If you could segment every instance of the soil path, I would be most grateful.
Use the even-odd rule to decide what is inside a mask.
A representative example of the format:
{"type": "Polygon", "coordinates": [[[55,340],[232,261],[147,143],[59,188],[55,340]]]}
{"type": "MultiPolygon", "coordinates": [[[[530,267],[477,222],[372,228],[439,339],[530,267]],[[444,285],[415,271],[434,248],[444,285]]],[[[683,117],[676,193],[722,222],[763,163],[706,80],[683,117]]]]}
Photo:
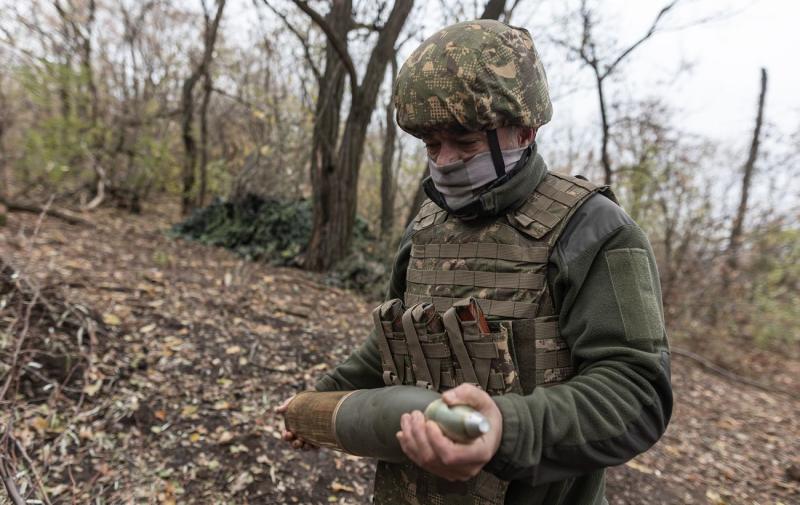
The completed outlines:
{"type": "MultiPolygon", "coordinates": [[[[14,433],[36,464],[53,503],[369,503],[373,462],[325,451],[294,451],[279,439],[280,423],[271,409],[293,392],[309,388],[320,373],[345,357],[368,333],[370,305],[347,292],[329,287],[317,275],[248,262],[225,251],[170,238],[165,233],[172,215],[135,216],[104,210],[92,216],[95,228],[72,226],[47,218],[34,236],[36,217],[12,213],[7,226],[0,229],[0,253],[41,285],[61,285],[67,299],[101,314],[107,330],[105,340],[97,344],[97,356],[80,404],[69,398],[31,389],[14,408],[14,433]]],[[[724,380],[677,356],[673,368],[676,408],[667,434],[653,450],[609,472],[608,493],[611,504],[697,503],[732,504],[800,504],[800,482],[790,477],[800,465],[800,401],[795,397],[767,393],[724,380]]],[[[764,373],[798,392],[799,363],[755,352],[764,373]]],[[[5,425],[11,412],[4,408],[0,419],[5,425]]]]}

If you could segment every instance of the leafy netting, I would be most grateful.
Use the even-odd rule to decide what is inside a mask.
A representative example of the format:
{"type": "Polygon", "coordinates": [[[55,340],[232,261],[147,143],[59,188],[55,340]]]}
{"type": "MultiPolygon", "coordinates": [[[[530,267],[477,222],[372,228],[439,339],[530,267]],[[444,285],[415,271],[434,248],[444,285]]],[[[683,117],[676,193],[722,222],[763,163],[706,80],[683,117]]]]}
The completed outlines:
{"type": "Polygon", "coordinates": [[[249,195],[237,202],[216,200],[207,207],[195,210],[186,220],[173,226],[173,232],[180,236],[211,245],[228,248],[250,259],[266,261],[281,265],[296,265],[300,254],[304,251],[310,234],[312,218],[310,202],[305,200],[295,201],[282,201],[275,199],[266,199],[253,195],[249,195]]]}
{"type": "MultiPolygon", "coordinates": [[[[216,200],[204,208],[195,210],[186,220],[173,226],[172,231],[178,236],[229,249],[249,259],[285,266],[300,266],[311,233],[312,221],[311,202],[307,200],[285,201],[251,194],[238,201],[216,200]]],[[[357,290],[371,299],[381,299],[386,285],[389,259],[383,256],[382,249],[363,218],[357,216],[351,254],[337,265],[327,278],[330,284],[357,290]]]]}

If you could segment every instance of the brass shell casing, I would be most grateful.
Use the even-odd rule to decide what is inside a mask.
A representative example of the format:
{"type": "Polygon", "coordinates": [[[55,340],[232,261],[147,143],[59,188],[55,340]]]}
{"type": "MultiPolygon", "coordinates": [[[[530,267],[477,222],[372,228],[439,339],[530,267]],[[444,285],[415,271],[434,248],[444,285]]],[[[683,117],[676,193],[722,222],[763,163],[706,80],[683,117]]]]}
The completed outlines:
{"type": "Polygon", "coordinates": [[[304,440],[318,446],[342,450],[335,434],[335,426],[333,420],[336,412],[343,399],[350,395],[354,391],[316,392],[306,391],[298,394],[292,399],[284,416],[285,428],[304,440]]]}

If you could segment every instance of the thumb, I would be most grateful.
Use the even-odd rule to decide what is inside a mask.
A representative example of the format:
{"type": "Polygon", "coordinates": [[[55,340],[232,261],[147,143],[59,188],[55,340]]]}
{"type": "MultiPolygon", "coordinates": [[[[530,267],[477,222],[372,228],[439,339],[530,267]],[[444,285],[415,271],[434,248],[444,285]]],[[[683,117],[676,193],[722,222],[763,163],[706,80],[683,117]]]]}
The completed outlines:
{"type": "Polygon", "coordinates": [[[443,401],[450,406],[459,405],[467,405],[477,409],[481,410],[487,407],[493,402],[487,393],[472,384],[462,384],[457,387],[444,393],[442,396],[443,401]]]}

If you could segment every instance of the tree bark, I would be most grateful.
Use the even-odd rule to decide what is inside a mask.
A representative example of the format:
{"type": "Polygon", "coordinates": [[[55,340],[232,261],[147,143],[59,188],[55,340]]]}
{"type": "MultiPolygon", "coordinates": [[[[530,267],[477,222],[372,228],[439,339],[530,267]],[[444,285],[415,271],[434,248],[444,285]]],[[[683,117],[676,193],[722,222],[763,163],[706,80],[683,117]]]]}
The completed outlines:
{"type": "Polygon", "coordinates": [[[597,68],[595,67],[596,82],[601,120],[601,162],[604,172],[604,184],[611,185],[613,175],[610,157],[608,151],[608,146],[610,138],[610,130],[607,110],[603,86],[604,80],[597,72],[597,68]]]}
{"type": "Polygon", "coordinates": [[[504,13],[506,1],[504,0],[488,0],[485,5],[483,14],[481,15],[481,19],[489,19],[498,20],[503,13],[504,13]]]}
{"type": "Polygon", "coordinates": [[[394,5],[387,21],[381,30],[368,62],[364,77],[360,85],[354,86],[350,109],[336,156],[335,164],[330,166],[320,187],[315,188],[315,192],[324,197],[313,201],[314,221],[305,266],[313,270],[328,270],[348,253],[355,223],[357,203],[357,182],[367,129],[388,62],[394,51],[394,45],[413,5],[413,0],[398,0],[394,5]]]}
{"type": "MultiPolygon", "coordinates": [[[[326,46],[326,62],[319,88],[315,114],[315,122],[312,140],[312,152],[310,166],[310,176],[312,188],[312,234],[308,247],[309,253],[326,246],[332,240],[325,234],[338,232],[330,229],[331,216],[343,215],[345,211],[337,206],[341,203],[331,189],[336,183],[336,145],[339,133],[340,121],[340,108],[344,90],[345,67],[332,44],[326,46]]],[[[324,20],[336,36],[346,40],[347,31],[352,21],[352,0],[334,0],[332,7],[324,20]]],[[[313,269],[307,257],[305,266],[313,269]]]]}
{"type": "MultiPolygon", "coordinates": [[[[380,220],[381,238],[384,239],[390,236],[394,223],[395,183],[393,166],[397,131],[394,115],[395,111],[391,92],[386,105],[385,114],[386,128],[381,163],[381,211],[380,220]]],[[[397,71],[396,54],[391,63],[392,71],[391,88],[393,88],[397,71]]]]}
{"type": "Polygon", "coordinates": [[[183,215],[188,214],[194,206],[193,193],[196,179],[197,161],[198,154],[196,141],[192,130],[194,113],[194,89],[199,79],[209,72],[209,67],[213,58],[213,52],[219,25],[226,2],[226,0],[217,0],[217,9],[214,19],[210,20],[207,13],[205,13],[204,50],[201,60],[198,65],[184,81],[182,86],[181,101],[181,127],[184,149],[186,154],[182,172],[182,184],[181,207],[183,215]]]}
{"type": "Polygon", "coordinates": [[[208,109],[213,88],[213,83],[209,65],[205,69],[203,79],[203,98],[200,111],[200,163],[199,167],[200,177],[200,186],[196,204],[199,208],[204,206],[207,192],[208,166],[208,109]]]}
{"type": "Polygon", "coordinates": [[[748,157],[743,168],[742,187],[740,200],[736,215],[733,222],[729,241],[727,262],[728,268],[732,273],[738,266],[738,253],[742,242],[744,223],[748,207],[749,195],[756,161],[758,156],[763,119],[764,107],[767,88],[767,69],[761,68],[761,84],[754,130],[748,157]]]}

